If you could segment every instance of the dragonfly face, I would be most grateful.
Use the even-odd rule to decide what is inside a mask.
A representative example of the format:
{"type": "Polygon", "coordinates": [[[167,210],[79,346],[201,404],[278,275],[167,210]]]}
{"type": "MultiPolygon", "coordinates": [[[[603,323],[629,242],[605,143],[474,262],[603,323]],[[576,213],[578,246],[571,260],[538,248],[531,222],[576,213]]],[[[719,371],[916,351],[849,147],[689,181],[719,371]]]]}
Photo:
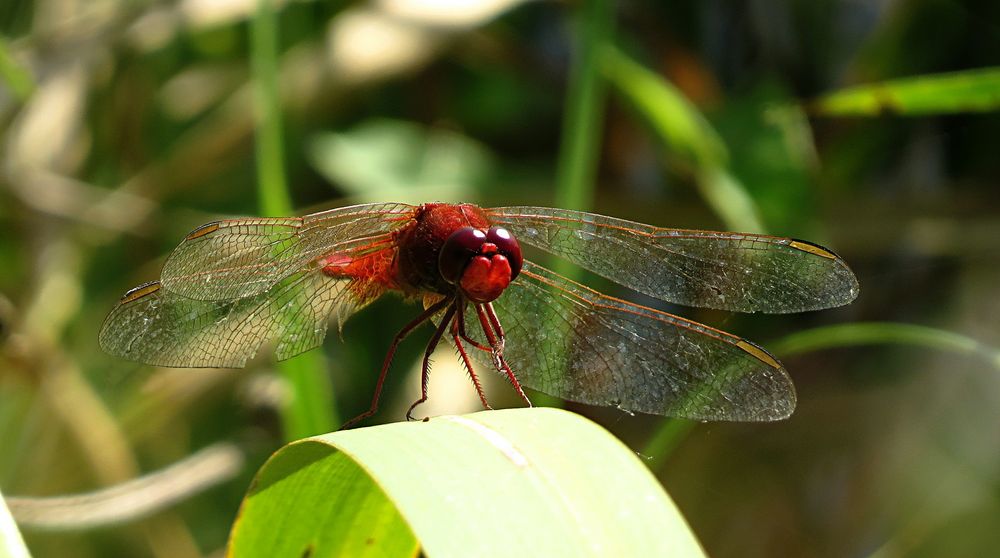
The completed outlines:
{"type": "Polygon", "coordinates": [[[492,227],[486,232],[470,227],[461,227],[447,238],[440,251],[439,262],[439,270],[443,279],[448,283],[456,285],[464,296],[474,303],[484,303],[496,300],[520,271],[523,263],[520,247],[515,238],[505,229],[498,227],[492,227]]]}
{"type": "MultiPolygon", "coordinates": [[[[242,367],[267,340],[273,342],[276,358],[285,359],[320,345],[331,317],[340,323],[388,290],[422,301],[425,309],[393,339],[380,373],[381,386],[399,342],[424,321],[437,324],[423,361],[424,377],[429,373],[429,354],[440,341],[454,343],[484,406],[489,406],[472,365],[476,357],[505,376],[523,397],[522,385],[576,402],[618,406],[627,410],[704,420],[764,421],[786,418],[795,407],[795,390],[782,365],[762,348],[734,335],[667,313],[603,295],[522,258],[519,242],[530,244],[631,289],[671,303],[746,312],[786,313],[829,308],[851,302],[858,294],[858,282],[845,262],[830,250],[803,241],[763,235],[661,228],[589,213],[538,207],[481,208],[470,204],[426,204],[419,206],[392,203],[349,206],[299,218],[226,220],[206,225],[189,234],[167,259],[160,280],[129,291],[110,314],[100,333],[101,346],[114,355],[159,366],[242,367]]],[[[376,412],[377,392],[368,414],[376,412]]]]}

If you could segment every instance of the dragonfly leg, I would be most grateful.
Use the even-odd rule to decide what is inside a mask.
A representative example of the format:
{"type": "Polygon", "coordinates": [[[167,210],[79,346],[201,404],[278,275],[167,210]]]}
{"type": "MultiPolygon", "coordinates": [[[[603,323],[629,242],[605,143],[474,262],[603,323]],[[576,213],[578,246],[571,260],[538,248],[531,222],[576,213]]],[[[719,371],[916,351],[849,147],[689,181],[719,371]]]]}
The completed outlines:
{"type": "Polygon", "coordinates": [[[501,355],[499,361],[501,366],[500,370],[505,374],[516,392],[529,408],[534,406],[525,393],[514,373],[501,355]]]}
{"type": "Polygon", "coordinates": [[[431,306],[401,329],[393,339],[385,357],[377,382],[370,408],[366,411],[344,423],[340,429],[345,429],[364,419],[371,417],[377,412],[379,400],[385,380],[395,353],[400,343],[417,327],[429,319],[436,313],[453,301],[445,298],[431,306]]]}
{"type": "Polygon", "coordinates": [[[521,398],[529,407],[533,406],[513,372],[503,357],[503,331],[498,318],[492,308],[492,304],[477,304],[476,308],[481,327],[490,345],[493,349],[493,358],[496,369],[505,375],[521,398]]]}
{"type": "Polygon", "coordinates": [[[494,361],[499,353],[498,340],[491,323],[490,322],[484,308],[485,304],[475,304],[477,315],[481,328],[485,335],[491,351],[494,355],[494,361]]]}
{"type": "Polygon", "coordinates": [[[487,352],[493,352],[493,349],[474,340],[468,335],[465,328],[464,309],[456,313],[456,320],[460,337],[469,344],[477,349],[487,352]]]}
{"type": "MultiPolygon", "coordinates": [[[[485,409],[492,410],[492,408],[487,401],[479,379],[476,374],[472,363],[468,355],[462,342],[459,323],[462,312],[460,310],[452,322],[452,327],[451,336],[470,378],[485,409]]],[[[482,347],[486,350],[490,349],[482,347]]]]}
{"type": "Polygon", "coordinates": [[[428,398],[428,386],[430,367],[430,358],[437,345],[445,332],[448,328],[453,317],[456,311],[456,302],[452,301],[429,342],[425,351],[422,364],[421,381],[421,397],[410,406],[406,414],[407,420],[413,420],[412,413],[417,406],[425,402],[428,398]]]}
{"type": "Polygon", "coordinates": [[[485,304],[485,313],[497,336],[498,340],[498,349],[501,355],[503,353],[505,345],[505,334],[502,326],[496,314],[491,302],[485,304]]]}

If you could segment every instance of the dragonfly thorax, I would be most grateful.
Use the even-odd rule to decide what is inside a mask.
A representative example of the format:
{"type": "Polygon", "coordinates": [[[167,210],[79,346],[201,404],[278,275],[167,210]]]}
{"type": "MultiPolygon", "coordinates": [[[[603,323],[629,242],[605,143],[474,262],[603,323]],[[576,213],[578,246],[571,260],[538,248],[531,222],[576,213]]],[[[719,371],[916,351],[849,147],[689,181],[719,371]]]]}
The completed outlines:
{"type": "Polygon", "coordinates": [[[518,243],[509,232],[493,226],[482,209],[470,204],[433,204],[420,205],[410,223],[397,234],[397,282],[403,291],[409,293],[428,291],[445,295],[452,295],[459,291],[472,301],[483,302],[495,300],[518,273],[523,264],[518,243]]]}

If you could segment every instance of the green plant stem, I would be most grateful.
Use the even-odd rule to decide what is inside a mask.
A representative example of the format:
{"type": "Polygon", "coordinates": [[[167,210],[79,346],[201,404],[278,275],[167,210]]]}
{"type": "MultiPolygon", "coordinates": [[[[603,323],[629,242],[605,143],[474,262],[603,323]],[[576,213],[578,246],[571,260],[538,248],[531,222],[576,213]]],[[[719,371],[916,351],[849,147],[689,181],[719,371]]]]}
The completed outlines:
{"type": "Polygon", "coordinates": [[[277,54],[277,28],[276,15],[270,0],[258,0],[257,11],[252,24],[252,60],[255,79],[255,106],[257,122],[256,150],[258,177],[258,200],[260,208],[265,215],[287,215],[293,208],[285,176],[283,150],[281,106],[277,80],[278,75],[277,54]]]}
{"type": "Polygon", "coordinates": [[[831,325],[802,331],[787,336],[768,345],[777,356],[784,357],[812,351],[838,347],[897,344],[918,346],[936,350],[960,353],[983,359],[994,367],[1000,369],[1000,350],[963,335],[946,330],[911,324],[884,322],[868,322],[831,325]]]}
{"type": "MultiPolygon", "coordinates": [[[[278,44],[276,14],[270,0],[258,0],[257,10],[252,23],[252,58],[254,75],[256,116],[257,120],[256,147],[258,179],[258,200],[261,213],[270,216],[289,215],[292,211],[292,203],[285,176],[282,134],[281,107],[278,86],[278,71],[277,56],[278,44]]],[[[323,355],[318,351],[311,351],[277,364],[287,382],[289,394],[281,409],[282,425],[286,440],[294,440],[330,431],[339,423],[335,408],[332,386],[326,373],[323,355]]]]}
{"type": "Polygon", "coordinates": [[[600,75],[600,56],[609,43],[613,24],[613,12],[611,3],[607,0],[586,0],[584,7],[577,20],[578,38],[575,57],[571,67],[557,173],[555,199],[556,206],[571,209],[588,209],[592,204],[596,169],[597,169],[606,93],[606,86],[600,75]]]}
{"type": "MultiPolygon", "coordinates": [[[[787,336],[774,342],[765,344],[777,357],[786,357],[813,351],[834,348],[870,345],[885,345],[896,344],[909,345],[962,354],[982,359],[995,368],[1000,369],[1000,350],[960,334],[945,330],[910,324],[886,322],[868,322],[831,325],[801,331],[787,336]]],[[[683,440],[696,424],[692,421],[676,419],[665,419],[640,453],[649,459],[654,470],[683,440]]]]}
{"type": "MultiPolygon", "coordinates": [[[[574,15],[574,56],[570,70],[563,121],[554,197],[554,206],[571,209],[586,210],[592,207],[600,149],[606,93],[606,85],[600,74],[600,57],[609,44],[613,20],[613,9],[609,0],[585,0],[582,9],[574,15]]],[[[553,258],[550,264],[553,270],[572,279],[579,279],[580,270],[565,260],[553,258]]],[[[532,396],[536,404],[547,406],[561,406],[561,400],[542,394],[532,396]]]]}

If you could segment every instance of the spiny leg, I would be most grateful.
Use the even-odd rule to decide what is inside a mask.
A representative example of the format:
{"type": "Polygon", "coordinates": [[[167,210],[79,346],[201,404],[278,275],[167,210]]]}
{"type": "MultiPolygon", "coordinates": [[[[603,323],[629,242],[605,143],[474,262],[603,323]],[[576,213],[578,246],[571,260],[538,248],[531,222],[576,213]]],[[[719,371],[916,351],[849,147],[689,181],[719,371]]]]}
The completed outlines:
{"type": "Polygon", "coordinates": [[[412,411],[419,405],[425,402],[428,398],[428,387],[430,364],[430,357],[449,325],[456,311],[457,302],[452,299],[451,303],[429,342],[426,349],[422,364],[421,383],[421,397],[410,406],[406,414],[407,420],[412,420],[412,411]]]}
{"type": "Polygon", "coordinates": [[[500,349],[498,346],[498,339],[486,315],[484,308],[484,304],[474,304],[481,328],[485,335],[494,357],[494,361],[497,361],[497,358],[500,353],[500,349]]]}
{"type": "Polygon", "coordinates": [[[429,319],[447,305],[454,300],[445,298],[431,306],[402,328],[395,336],[386,354],[377,382],[370,408],[365,412],[353,418],[342,425],[340,429],[345,429],[364,419],[371,417],[377,412],[379,400],[387,374],[396,351],[400,343],[418,326],[429,319]]]}
{"type": "Polygon", "coordinates": [[[519,396],[526,402],[529,407],[533,406],[524,392],[522,387],[516,377],[503,357],[502,337],[499,337],[494,328],[494,323],[502,334],[499,321],[489,304],[476,304],[477,315],[479,319],[481,327],[491,347],[493,347],[493,354],[494,364],[497,370],[505,374],[519,396]],[[489,307],[484,310],[484,306],[489,307]],[[492,314],[492,319],[490,319],[490,314],[492,314]]]}
{"type": "Polygon", "coordinates": [[[484,304],[486,315],[496,334],[498,339],[499,351],[502,356],[505,345],[505,333],[491,302],[484,304]]]}
{"type": "Polygon", "coordinates": [[[469,336],[465,328],[464,309],[456,313],[456,320],[460,337],[475,348],[483,351],[492,353],[493,349],[476,341],[469,336]]]}
{"type": "MultiPolygon", "coordinates": [[[[463,345],[460,336],[460,317],[463,311],[459,310],[451,325],[451,333],[453,341],[475,388],[483,406],[486,409],[491,410],[492,408],[488,403],[480,382],[476,374],[472,363],[463,345]]],[[[489,351],[485,346],[483,349],[489,351]]]]}
{"type": "Polygon", "coordinates": [[[500,369],[507,377],[516,392],[529,408],[534,406],[525,393],[520,383],[502,355],[499,357],[500,369]]]}

